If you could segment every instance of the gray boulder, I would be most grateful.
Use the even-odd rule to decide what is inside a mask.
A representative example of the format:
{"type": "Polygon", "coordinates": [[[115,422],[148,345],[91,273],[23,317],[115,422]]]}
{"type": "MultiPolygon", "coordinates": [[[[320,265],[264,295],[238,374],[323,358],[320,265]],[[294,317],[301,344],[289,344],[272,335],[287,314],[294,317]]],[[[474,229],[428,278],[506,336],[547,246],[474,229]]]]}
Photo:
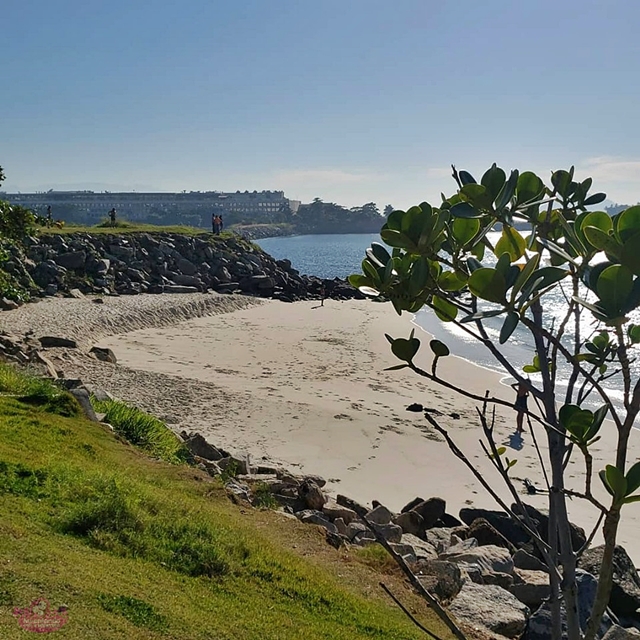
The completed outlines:
{"type": "Polygon", "coordinates": [[[428,542],[425,541],[412,534],[403,534],[401,538],[401,543],[412,546],[415,554],[418,559],[425,559],[432,560],[437,559],[437,552],[434,546],[428,542]]]}
{"type": "Polygon", "coordinates": [[[451,603],[449,609],[458,619],[474,627],[510,638],[519,638],[525,630],[529,609],[509,592],[496,585],[479,585],[472,582],[466,582],[451,603]]]}
{"type": "Polygon", "coordinates": [[[489,522],[494,528],[512,544],[517,548],[525,544],[530,540],[529,536],[519,524],[515,522],[505,513],[501,511],[496,511],[474,508],[464,508],[459,511],[460,518],[465,524],[470,525],[478,518],[482,518],[489,522]]]}
{"type": "Polygon", "coordinates": [[[308,509],[295,514],[303,523],[319,525],[323,527],[328,531],[332,533],[338,534],[338,528],[332,523],[319,511],[311,509],[308,509]]]}
{"type": "Polygon", "coordinates": [[[381,534],[388,542],[399,543],[403,537],[402,528],[397,525],[391,523],[386,524],[372,524],[377,533],[381,534]]]}
{"type": "Polygon", "coordinates": [[[82,409],[84,416],[89,420],[95,422],[100,422],[91,403],[88,391],[84,388],[69,389],[69,392],[75,398],[82,409]]]}
{"type": "MultiPolygon", "coordinates": [[[[591,574],[579,569],[576,572],[576,580],[578,591],[578,604],[581,630],[585,630],[595,598],[597,587],[597,581],[591,574]]],[[[551,617],[549,605],[546,601],[530,618],[523,640],[551,640],[551,617]]],[[[611,618],[605,613],[597,635],[601,639],[613,624],[611,618]]],[[[566,617],[563,604],[563,636],[566,632],[566,617]]]]}
{"type": "Polygon", "coordinates": [[[371,522],[380,525],[385,525],[390,523],[393,516],[389,509],[382,505],[379,505],[370,511],[366,514],[366,518],[371,522]]]}
{"type": "Polygon", "coordinates": [[[99,360],[110,363],[115,364],[117,363],[117,359],[114,353],[111,349],[95,346],[90,349],[90,353],[92,354],[99,360]]]}
{"type": "Polygon", "coordinates": [[[192,433],[185,437],[184,440],[185,445],[191,453],[207,460],[216,461],[223,459],[223,454],[214,446],[207,442],[205,438],[200,433],[192,433]]]}
{"type": "Polygon", "coordinates": [[[540,560],[536,557],[530,554],[523,549],[519,549],[513,556],[514,566],[520,569],[538,571],[543,571],[548,572],[547,566],[540,560]]]}
{"type": "MultiPolygon", "coordinates": [[[[640,606],[640,577],[631,559],[622,546],[618,545],[614,548],[613,565],[613,585],[609,605],[612,611],[618,616],[633,615],[640,606]]],[[[584,553],[580,561],[580,567],[596,577],[599,573],[604,551],[604,546],[598,546],[589,549],[584,553]]]]}
{"type": "Polygon", "coordinates": [[[323,493],[316,483],[309,479],[305,479],[305,481],[300,484],[298,488],[298,495],[307,505],[311,509],[321,511],[324,505],[327,501],[327,497],[323,493]]]}
{"type": "Polygon", "coordinates": [[[405,534],[410,534],[418,536],[424,532],[424,521],[421,515],[413,510],[394,516],[392,520],[394,524],[400,526],[405,534]]]}
{"type": "Polygon", "coordinates": [[[507,549],[493,545],[486,545],[470,549],[461,553],[454,553],[452,548],[446,554],[441,554],[440,558],[448,560],[457,564],[475,564],[481,568],[483,575],[498,573],[512,574],[514,570],[513,561],[509,552],[507,549]]]}
{"type": "Polygon", "coordinates": [[[440,599],[449,600],[459,593],[465,582],[465,575],[457,565],[451,562],[438,560],[426,560],[420,564],[421,573],[418,577],[420,581],[429,591],[435,593],[440,599]]]}
{"type": "Polygon", "coordinates": [[[54,257],[55,263],[67,269],[79,270],[84,268],[86,259],[86,251],[78,251],[76,252],[71,252],[59,254],[54,257]]]}
{"type": "Polygon", "coordinates": [[[543,571],[539,571],[519,569],[515,569],[514,572],[516,579],[514,583],[510,588],[511,593],[516,596],[519,600],[535,611],[550,595],[550,583],[549,574],[543,571]]]}
{"type": "Polygon", "coordinates": [[[603,640],[640,640],[640,631],[635,628],[624,628],[618,625],[614,624],[606,633],[603,638],[603,640]]]}
{"type": "Polygon", "coordinates": [[[466,536],[475,538],[480,546],[487,545],[494,545],[506,548],[512,553],[516,551],[515,547],[484,518],[478,518],[469,525],[466,536]]]}
{"type": "Polygon", "coordinates": [[[446,510],[446,503],[442,498],[434,497],[417,504],[410,510],[417,512],[422,517],[424,524],[424,528],[428,529],[434,526],[439,519],[443,516],[446,510]]]}
{"type": "Polygon", "coordinates": [[[346,526],[358,518],[357,514],[352,510],[338,504],[330,499],[323,505],[322,509],[323,513],[331,520],[341,519],[346,526]]]}
{"type": "Polygon", "coordinates": [[[77,343],[75,340],[71,339],[53,336],[43,336],[39,338],[40,345],[44,348],[77,348],[77,343]]]}

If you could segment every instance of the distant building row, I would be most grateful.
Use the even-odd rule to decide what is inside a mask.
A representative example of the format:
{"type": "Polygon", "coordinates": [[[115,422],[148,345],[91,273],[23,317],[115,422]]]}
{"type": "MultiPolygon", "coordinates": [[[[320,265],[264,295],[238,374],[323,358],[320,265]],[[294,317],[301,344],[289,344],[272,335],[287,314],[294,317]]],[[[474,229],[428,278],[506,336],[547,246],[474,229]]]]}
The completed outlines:
{"type": "Polygon", "coordinates": [[[252,218],[266,217],[289,208],[293,213],[297,212],[300,202],[286,198],[283,191],[248,191],[231,193],[213,192],[147,193],[127,192],[54,191],[37,193],[0,193],[0,198],[40,212],[51,205],[55,217],[57,207],[71,207],[91,218],[99,219],[104,218],[110,209],[115,208],[121,217],[131,220],[146,219],[152,211],[187,210],[192,213],[213,214],[246,214],[252,218]]]}

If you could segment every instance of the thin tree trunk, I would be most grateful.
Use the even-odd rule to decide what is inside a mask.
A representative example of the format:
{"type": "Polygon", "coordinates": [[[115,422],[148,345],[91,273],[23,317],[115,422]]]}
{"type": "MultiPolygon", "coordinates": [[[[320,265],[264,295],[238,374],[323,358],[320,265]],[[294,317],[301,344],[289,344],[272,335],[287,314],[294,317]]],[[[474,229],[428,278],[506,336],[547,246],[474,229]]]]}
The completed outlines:
{"type": "Polygon", "coordinates": [[[609,602],[612,587],[613,573],[613,562],[614,552],[616,544],[617,532],[620,516],[620,509],[616,507],[612,507],[605,518],[603,529],[603,533],[605,541],[602,564],[600,570],[598,581],[598,586],[592,611],[586,631],[584,640],[595,640],[601,621],[609,602]]]}

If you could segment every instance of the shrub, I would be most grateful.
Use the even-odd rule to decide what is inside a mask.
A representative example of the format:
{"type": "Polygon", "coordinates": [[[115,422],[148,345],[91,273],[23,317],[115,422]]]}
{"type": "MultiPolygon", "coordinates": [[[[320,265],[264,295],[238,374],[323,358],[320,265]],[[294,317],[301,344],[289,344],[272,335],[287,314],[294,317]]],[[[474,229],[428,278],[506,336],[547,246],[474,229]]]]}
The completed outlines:
{"type": "Polygon", "coordinates": [[[21,206],[17,205],[13,205],[5,201],[0,201],[0,236],[2,236],[16,240],[21,240],[27,236],[35,232],[35,217],[32,211],[21,206]]]}
{"type": "Polygon", "coordinates": [[[93,400],[96,411],[105,413],[105,420],[112,425],[116,433],[120,435],[133,444],[140,447],[152,455],[173,464],[179,464],[187,462],[191,457],[189,452],[184,445],[178,438],[163,422],[139,409],[118,401],[105,401],[101,402],[93,400]]]}

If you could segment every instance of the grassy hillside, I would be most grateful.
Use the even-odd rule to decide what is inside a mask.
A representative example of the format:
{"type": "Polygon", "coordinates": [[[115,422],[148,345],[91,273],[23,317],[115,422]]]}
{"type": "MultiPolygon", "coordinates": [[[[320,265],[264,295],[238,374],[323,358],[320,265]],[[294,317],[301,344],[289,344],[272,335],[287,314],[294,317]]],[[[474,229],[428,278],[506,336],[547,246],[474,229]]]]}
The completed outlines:
{"type": "Polygon", "coordinates": [[[199,235],[212,232],[206,229],[182,225],[160,226],[150,224],[124,221],[120,221],[114,226],[107,222],[92,226],[86,226],[69,223],[60,228],[55,226],[51,227],[41,227],[39,230],[42,235],[66,235],[76,233],[107,234],[148,233],[173,233],[187,235],[199,235]]]}
{"type": "MultiPolygon", "coordinates": [[[[444,639],[450,636],[407,588],[401,578],[372,548],[362,553],[337,551],[327,545],[319,530],[268,510],[257,510],[232,504],[219,484],[195,468],[154,459],[105,427],[78,417],[75,401],[48,383],[29,381],[0,364],[0,600],[0,637],[9,639],[26,637],[11,613],[14,607],[24,607],[38,597],[46,597],[54,608],[68,606],[68,623],[56,633],[56,638],[84,638],[269,639],[424,638],[381,594],[377,584],[382,578],[421,619],[444,639]]],[[[173,444],[155,439],[145,449],[179,463],[173,444]]],[[[125,415],[118,432],[127,436],[140,422],[125,415]]],[[[139,428],[157,430],[155,422],[139,428]]]]}

